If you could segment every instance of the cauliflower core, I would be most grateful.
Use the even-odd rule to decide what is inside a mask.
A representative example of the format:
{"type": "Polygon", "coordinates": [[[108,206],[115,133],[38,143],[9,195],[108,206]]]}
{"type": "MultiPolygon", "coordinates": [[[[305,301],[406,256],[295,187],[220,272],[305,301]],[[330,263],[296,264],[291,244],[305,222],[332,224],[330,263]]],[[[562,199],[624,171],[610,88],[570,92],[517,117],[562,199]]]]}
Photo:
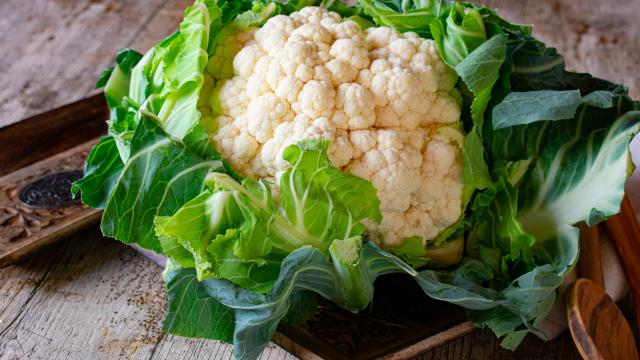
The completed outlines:
{"type": "Polygon", "coordinates": [[[338,14],[316,7],[307,7],[288,16],[279,15],[272,18],[261,28],[234,34],[219,44],[207,67],[210,77],[204,81],[217,83],[211,98],[210,121],[218,126],[212,137],[216,147],[243,176],[277,179],[289,165],[282,158],[283,148],[302,139],[319,138],[330,140],[329,157],[336,167],[368,180],[377,188],[384,219],[380,225],[369,225],[369,236],[383,246],[400,246],[407,237],[419,236],[426,242],[457,221],[461,214],[462,192],[462,170],[460,149],[456,143],[439,132],[439,128],[458,124],[460,116],[459,96],[454,88],[456,77],[439,58],[433,41],[420,38],[414,33],[402,34],[389,27],[368,28],[365,32],[354,21],[343,21],[338,14]]]}

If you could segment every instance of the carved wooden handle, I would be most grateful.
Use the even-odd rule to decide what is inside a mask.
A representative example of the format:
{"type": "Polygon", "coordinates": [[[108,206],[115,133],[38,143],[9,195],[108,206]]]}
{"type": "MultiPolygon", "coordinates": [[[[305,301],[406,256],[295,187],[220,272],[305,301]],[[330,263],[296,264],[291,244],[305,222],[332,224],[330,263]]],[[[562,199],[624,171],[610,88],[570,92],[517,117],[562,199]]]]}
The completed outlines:
{"type": "Polygon", "coordinates": [[[70,201],[70,183],[81,174],[82,165],[90,148],[96,141],[94,140],[70,149],[59,154],[8,174],[0,178],[0,266],[5,266],[32,251],[98,221],[100,214],[99,210],[89,208],[76,201],[70,201]]]}

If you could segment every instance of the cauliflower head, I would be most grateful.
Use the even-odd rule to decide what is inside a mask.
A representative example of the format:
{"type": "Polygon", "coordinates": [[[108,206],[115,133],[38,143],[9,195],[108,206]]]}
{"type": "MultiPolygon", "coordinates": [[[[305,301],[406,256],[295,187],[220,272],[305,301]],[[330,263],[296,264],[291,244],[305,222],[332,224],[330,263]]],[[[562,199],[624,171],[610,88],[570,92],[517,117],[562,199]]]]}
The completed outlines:
{"type": "Polygon", "coordinates": [[[370,181],[377,188],[383,216],[382,224],[368,224],[369,237],[384,247],[400,247],[407,238],[420,237],[425,244],[461,217],[463,189],[461,151],[450,131],[458,131],[460,119],[460,95],[455,91],[456,76],[439,58],[434,41],[421,38],[414,33],[401,33],[389,27],[374,27],[362,30],[356,22],[344,20],[337,14],[318,7],[307,7],[288,16],[280,15],[271,18],[260,28],[235,33],[222,40],[208,64],[206,81],[214,90],[205,96],[209,103],[201,104],[205,122],[213,125],[212,139],[216,147],[242,176],[277,180],[290,164],[282,159],[282,152],[286,147],[303,139],[320,138],[330,140],[329,157],[336,167],[370,181]]]}

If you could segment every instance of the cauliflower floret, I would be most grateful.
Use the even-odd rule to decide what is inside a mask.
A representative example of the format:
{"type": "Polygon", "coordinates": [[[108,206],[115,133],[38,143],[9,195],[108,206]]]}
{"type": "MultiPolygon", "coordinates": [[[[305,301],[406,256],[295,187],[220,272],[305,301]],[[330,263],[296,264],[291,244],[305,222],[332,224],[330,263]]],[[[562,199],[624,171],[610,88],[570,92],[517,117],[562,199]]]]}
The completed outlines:
{"type": "Polygon", "coordinates": [[[305,84],[300,93],[298,98],[298,102],[293,104],[292,108],[296,113],[300,113],[312,118],[325,117],[330,116],[334,109],[336,92],[334,88],[327,81],[322,81],[312,80],[305,84]]]}
{"type": "Polygon", "coordinates": [[[288,103],[272,93],[268,93],[251,101],[244,116],[248,119],[247,131],[262,143],[266,142],[271,137],[276,126],[280,123],[293,120],[294,115],[288,103]]]}
{"type": "Polygon", "coordinates": [[[370,90],[358,84],[350,83],[344,83],[339,86],[337,94],[336,107],[337,112],[343,111],[348,123],[348,128],[351,130],[367,129],[373,126],[375,122],[375,110],[371,105],[373,101],[373,96],[370,90]]]}
{"type": "Polygon", "coordinates": [[[354,21],[343,21],[338,14],[316,7],[307,7],[288,16],[279,15],[268,20],[262,28],[235,34],[222,41],[209,62],[207,70],[211,77],[204,80],[216,86],[209,102],[211,109],[202,110],[217,131],[211,136],[215,146],[242,175],[276,181],[290,165],[281,158],[286,147],[303,139],[318,138],[329,140],[328,156],[336,167],[368,180],[377,188],[383,216],[382,224],[366,223],[371,238],[384,246],[400,246],[407,237],[420,236],[427,243],[461,216],[462,188],[462,172],[460,150],[456,142],[440,134],[438,128],[460,121],[460,101],[455,89],[456,75],[439,59],[434,42],[410,33],[402,34],[389,27],[368,28],[365,32],[354,21]]]}

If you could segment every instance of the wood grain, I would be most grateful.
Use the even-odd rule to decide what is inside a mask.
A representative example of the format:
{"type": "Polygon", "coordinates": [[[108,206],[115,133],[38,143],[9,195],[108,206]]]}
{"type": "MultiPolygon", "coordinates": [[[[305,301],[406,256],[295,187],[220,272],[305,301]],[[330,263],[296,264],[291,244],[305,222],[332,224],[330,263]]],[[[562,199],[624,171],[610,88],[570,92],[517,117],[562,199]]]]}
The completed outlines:
{"type": "Polygon", "coordinates": [[[49,158],[66,150],[78,144],[93,140],[101,134],[106,132],[105,122],[108,117],[108,110],[103,94],[98,94],[82,100],[33,117],[1,129],[0,134],[0,142],[3,146],[0,152],[0,176],[4,175],[40,160],[49,158]],[[51,136],[51,134],[61,134],[58,136],[51,136]]]}
{"type": "Polygon", "coordinates": [[[611,236],[630,284],[636,304],[637,309],[636,316],[637,324],[640,325],[640,262],[637,260],[640,253],[640,229],[632,206],[629,198],[625,196],[621,208],[621,212],[617,215],[609,219],[605,224],[611,236]]]}
{"type": "Polygon", "coordinates": [[[179,22],[183,10],[192,0],[74,0],[33,0],[29,1],[15,0],[2,0],[0,4],[0,38],[0,48],[4,52],[0,58],[0,127],[6,126],[29,116],[49,110],[96,93],[94,89],[95,82],[102,70],[112,63],[116,53],[122,48],[129,47],[144,51],[164,37],[174,32],[179,22]]]}
{"type": "MultiPolygon", "coordinates": [[[[231,357],[231,346],[217,342],[179,338],[163,334],[160,329],[166,305],[160,269],[126,246],[101,238],[97,228],[91,228],[18,265],[0,270],[0,359],[130,359],[169,359],[186,358],[209,359],[227,359],[231,357]]],[[[262,359],[294,359],[280,348],[271,345],[263,355],[262,359]]]]}
{"type": "Polygon", "coordinates": [[[589,227],[582,223],[579,224],[580,230],[580,256],[578,264],[580,277],[589,279],[603,288],[605,285],[602,264],[602,256],[600,238],[600,228],[596,225],[589,227]]]}
{"type": "Polygon", "coordinates": [[[567,307],[568,320],[572,335],[583,358],[590,360],[636,360],[640,359],[632,331],[624,316],[609,296],[603,290],[601,286],[588,279],[581,278],[576,281],[570,292],[567,307]]]}

